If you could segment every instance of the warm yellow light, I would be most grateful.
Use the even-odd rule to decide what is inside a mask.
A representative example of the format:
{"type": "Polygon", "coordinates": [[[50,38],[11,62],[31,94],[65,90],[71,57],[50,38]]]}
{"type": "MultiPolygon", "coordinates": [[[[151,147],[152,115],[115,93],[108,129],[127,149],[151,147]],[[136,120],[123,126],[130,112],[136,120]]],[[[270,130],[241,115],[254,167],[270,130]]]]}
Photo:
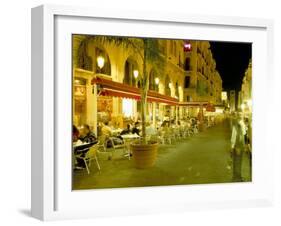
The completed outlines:
{"type": "Polygon", "coordinates": [[[179,89],[181,89],[181,86],[179,86],[179,89]]]}
{"type": "Polygon", "coordinates": [[[97,57],[97,64],[100,69],[102,69],[104,65],[105,60],[104,59],[102,56],[98,56],[100,57],[97,57]]]}
{"type": "Polygon", "coordinates": [[[133,74],[135,78],[136,80],[139,74],[138,70],[135,70],[134,69],[133,74]]]}
{"type": "Polygon", "coordinates": [[[171,81],[169,84],[169,88],[171,89],[172,85],[171,81]]]}
{"type": "Polygon", "coordinates": [[[156,77],[155,80],[156,85],[158,85],[160,81],[158,77],[156,77]]]}
{"type": "Polygon", "coordinates": [[[133,116],[133,100],[131,99],[123,99],[123,105],[122,103],[123,107],[122,105],[123,109],[123,114],[125,117],[129,117],[133,116]]]}
{"type": "Polygon", "coordinates": [[[243,111],[245,108],[245,104],[241,104],[241,110],[243,111]]]}
{"type": "Polygon", "coordinates": [[[221,91],[221,99],[224,101],[228,100],[227,99],[227,92],[223,91],[222,93],[221,91]]]}
{"type": "Polygon", "coordinates": [[[252,105],[252,100],[248,100],[247,103],[247,104],[250,108],[252,105]]]}

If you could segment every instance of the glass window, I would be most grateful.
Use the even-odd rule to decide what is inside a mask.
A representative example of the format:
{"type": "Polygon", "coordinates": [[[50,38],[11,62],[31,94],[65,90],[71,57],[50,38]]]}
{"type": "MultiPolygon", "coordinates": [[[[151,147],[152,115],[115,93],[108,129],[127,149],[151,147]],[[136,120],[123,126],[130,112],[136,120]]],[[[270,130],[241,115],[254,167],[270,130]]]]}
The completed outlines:
{"type": "Polygon", "coordinates": [[[189,88],[190,84],[190,76],[186,76],[185,79],[185,88],[189,88]]]}

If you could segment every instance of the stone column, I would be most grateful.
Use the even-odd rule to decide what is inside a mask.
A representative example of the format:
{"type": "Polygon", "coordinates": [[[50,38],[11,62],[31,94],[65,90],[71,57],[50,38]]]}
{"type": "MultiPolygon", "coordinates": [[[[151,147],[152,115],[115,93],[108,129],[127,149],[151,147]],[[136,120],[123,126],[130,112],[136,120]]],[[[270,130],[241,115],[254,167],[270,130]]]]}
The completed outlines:
{"type": "Polygon", "coordinates": [[[93,130],[96,135],[97,135],[97,85],[95,84],[93,85],[89,84],[90,82],[89,80],[86,88],[87,90],[87,123],[92,126],[93,126],[93,130]]]}
{"type": "Polygon", "coordinates": [[[175,110],[176,118],[176,124],[178,121],[178,106],[175,106],[175,110]]]}
{"type": "Polygon", "coordinates": [[[156,125],[156,104],[157,103],[153,102],[152,109],[152,120],[153,126],[155,129],[156,125]]]}
{"type": "Polygon", "coordinates": [[[136,122],[138,118],[137,105],[137,100],[134,100],[133,103],[134,107],[133,114],[133,118],[135,122],[136,122]]]}

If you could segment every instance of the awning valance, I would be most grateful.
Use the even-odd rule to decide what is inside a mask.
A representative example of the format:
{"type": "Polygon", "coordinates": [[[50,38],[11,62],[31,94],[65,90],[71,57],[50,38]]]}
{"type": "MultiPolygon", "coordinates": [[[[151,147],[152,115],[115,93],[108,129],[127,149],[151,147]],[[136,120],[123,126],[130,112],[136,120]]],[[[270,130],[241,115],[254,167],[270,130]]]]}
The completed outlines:
{"type": "Polygon", "coordinates": [[[211,112],[215,112],[216,110],[214,105],[206,101],[191,101],[189,102],[181,102],[180,101],[179,106],[194,107],[203,107],[207,110],[205,111],[211,112]]]}
{"type": "MultiPolygon", "coordinates": [[[[97,77],[93,79],[92,80],[92,84],[96,84],[100,86],[99,95],[108,96],[112,96],[117,97],[134,99],[138,101],[141,99],[141,93],[139,88],[130,86],[130,85],[125,84],[109,80],[104,78],[97,77]]],[[[148,91],[147,101],[152,102],[164,103],[170,105],[178,105],[179,101],[175,98],[161,94],[155,91],[148,91]]]]}
{"type": "Polygon", "coordinates": [[[187,106],[194,107],[198,107],[202,106],[204,107],[208,105],[210,103],[206,101],[190,101],[188,102],[181,102],[180,101],[179,106],[185,106],[189,107],[187,106]]]}
{"type": "Polygon", "coordinates": [[[206,107],[206,111],[211,112],[215,112],[216,110],[215,106],[211,104],[208,104],[206,107]]]}

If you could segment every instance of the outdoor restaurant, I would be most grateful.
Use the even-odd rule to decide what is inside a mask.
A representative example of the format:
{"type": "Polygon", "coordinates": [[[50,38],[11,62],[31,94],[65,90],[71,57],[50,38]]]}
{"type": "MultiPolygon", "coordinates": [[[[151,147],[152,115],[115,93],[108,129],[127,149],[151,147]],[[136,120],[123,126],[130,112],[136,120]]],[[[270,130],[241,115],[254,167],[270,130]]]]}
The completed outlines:
{"type": "MultiPolygon", "coordinates": [[[[140,109],[139,102],[141,98],[141,93],[140,88],[126,84],[114,81],[108,76],[101,74],[95,74],[89,71],[77,69],[74,84],[74,124],[82,135],[85,125],[89,125],[89,131],[92,131],[96,138],[93,143],[85,142],[74,142],[74,147],[75,151],[74,160],[80,159],[85,160],[90,157],[84,153],[89,151],[91,146],[95,146],[93,157],[100,169],[97,157],[98,152],[108,153],[108,160],[114,158],[114,152],[118,149],[122,149],[124,153],[124,157],[130,160],[132,156],[131,144],[141,138],[142,125],[140,115],[140,109]],[[89,115],[93,116],[91,125],[86,121],[87,110],[89,115]],[[113,113],[120,109],[123,112],[117,116],[113,113]]],[[[154,141],[160,144],[171,144],[181,139],[189,137],[214,125],[223,118],[222,110],[217,112],[215,106],[206,101],[204,102],[180,102],[178,98],[173,97],[161,94],[153,90],[149,90],[147,98],[147,110],[146,135],[147,139],[154,141]]],[[[84,162],[87,167],[88,173],[90,173],[86,161],[84,162]]],[[[156,77],[155,84],[159,82],[156,77]]]]}
{"type": "MultiPolygon", "coordinates": [[[[145,41],[150,43],[149,47],[144,47],[144,40],[137,38],[121,38],[122,42],[118,43],[119,38],[101,37],[82,35],[73,35],[73,105],[73,132],[73,189],[117,187],[215,182],[223,182],[232,181],[228,170],[229,166],[221,166],[213,163],[214,159],[228,163],[231,128],[227,122],[232,117],[228,107],[230,102],[227,98],[222,101],[222,80],[217,70],[208,41],[150,39],[145,41]],[[145,62],[143,55],[145,49],[157,47],[157,53],[163,62],[155,60],[145,62]],[[131,42],[144,48],[138,51],[132,46],[131,42]],[[200,171],[207,174],[202,178],[200,171]],[[225,172],[222,178],[218,172],[225,172]],[[121,43],[128,42],[126,46],[121,43]]],[[[247,92],[248,85],[244,85],[244,97],[247,92]]],[[[151,49],[152,56],[156,49],[151,49]]]]}

